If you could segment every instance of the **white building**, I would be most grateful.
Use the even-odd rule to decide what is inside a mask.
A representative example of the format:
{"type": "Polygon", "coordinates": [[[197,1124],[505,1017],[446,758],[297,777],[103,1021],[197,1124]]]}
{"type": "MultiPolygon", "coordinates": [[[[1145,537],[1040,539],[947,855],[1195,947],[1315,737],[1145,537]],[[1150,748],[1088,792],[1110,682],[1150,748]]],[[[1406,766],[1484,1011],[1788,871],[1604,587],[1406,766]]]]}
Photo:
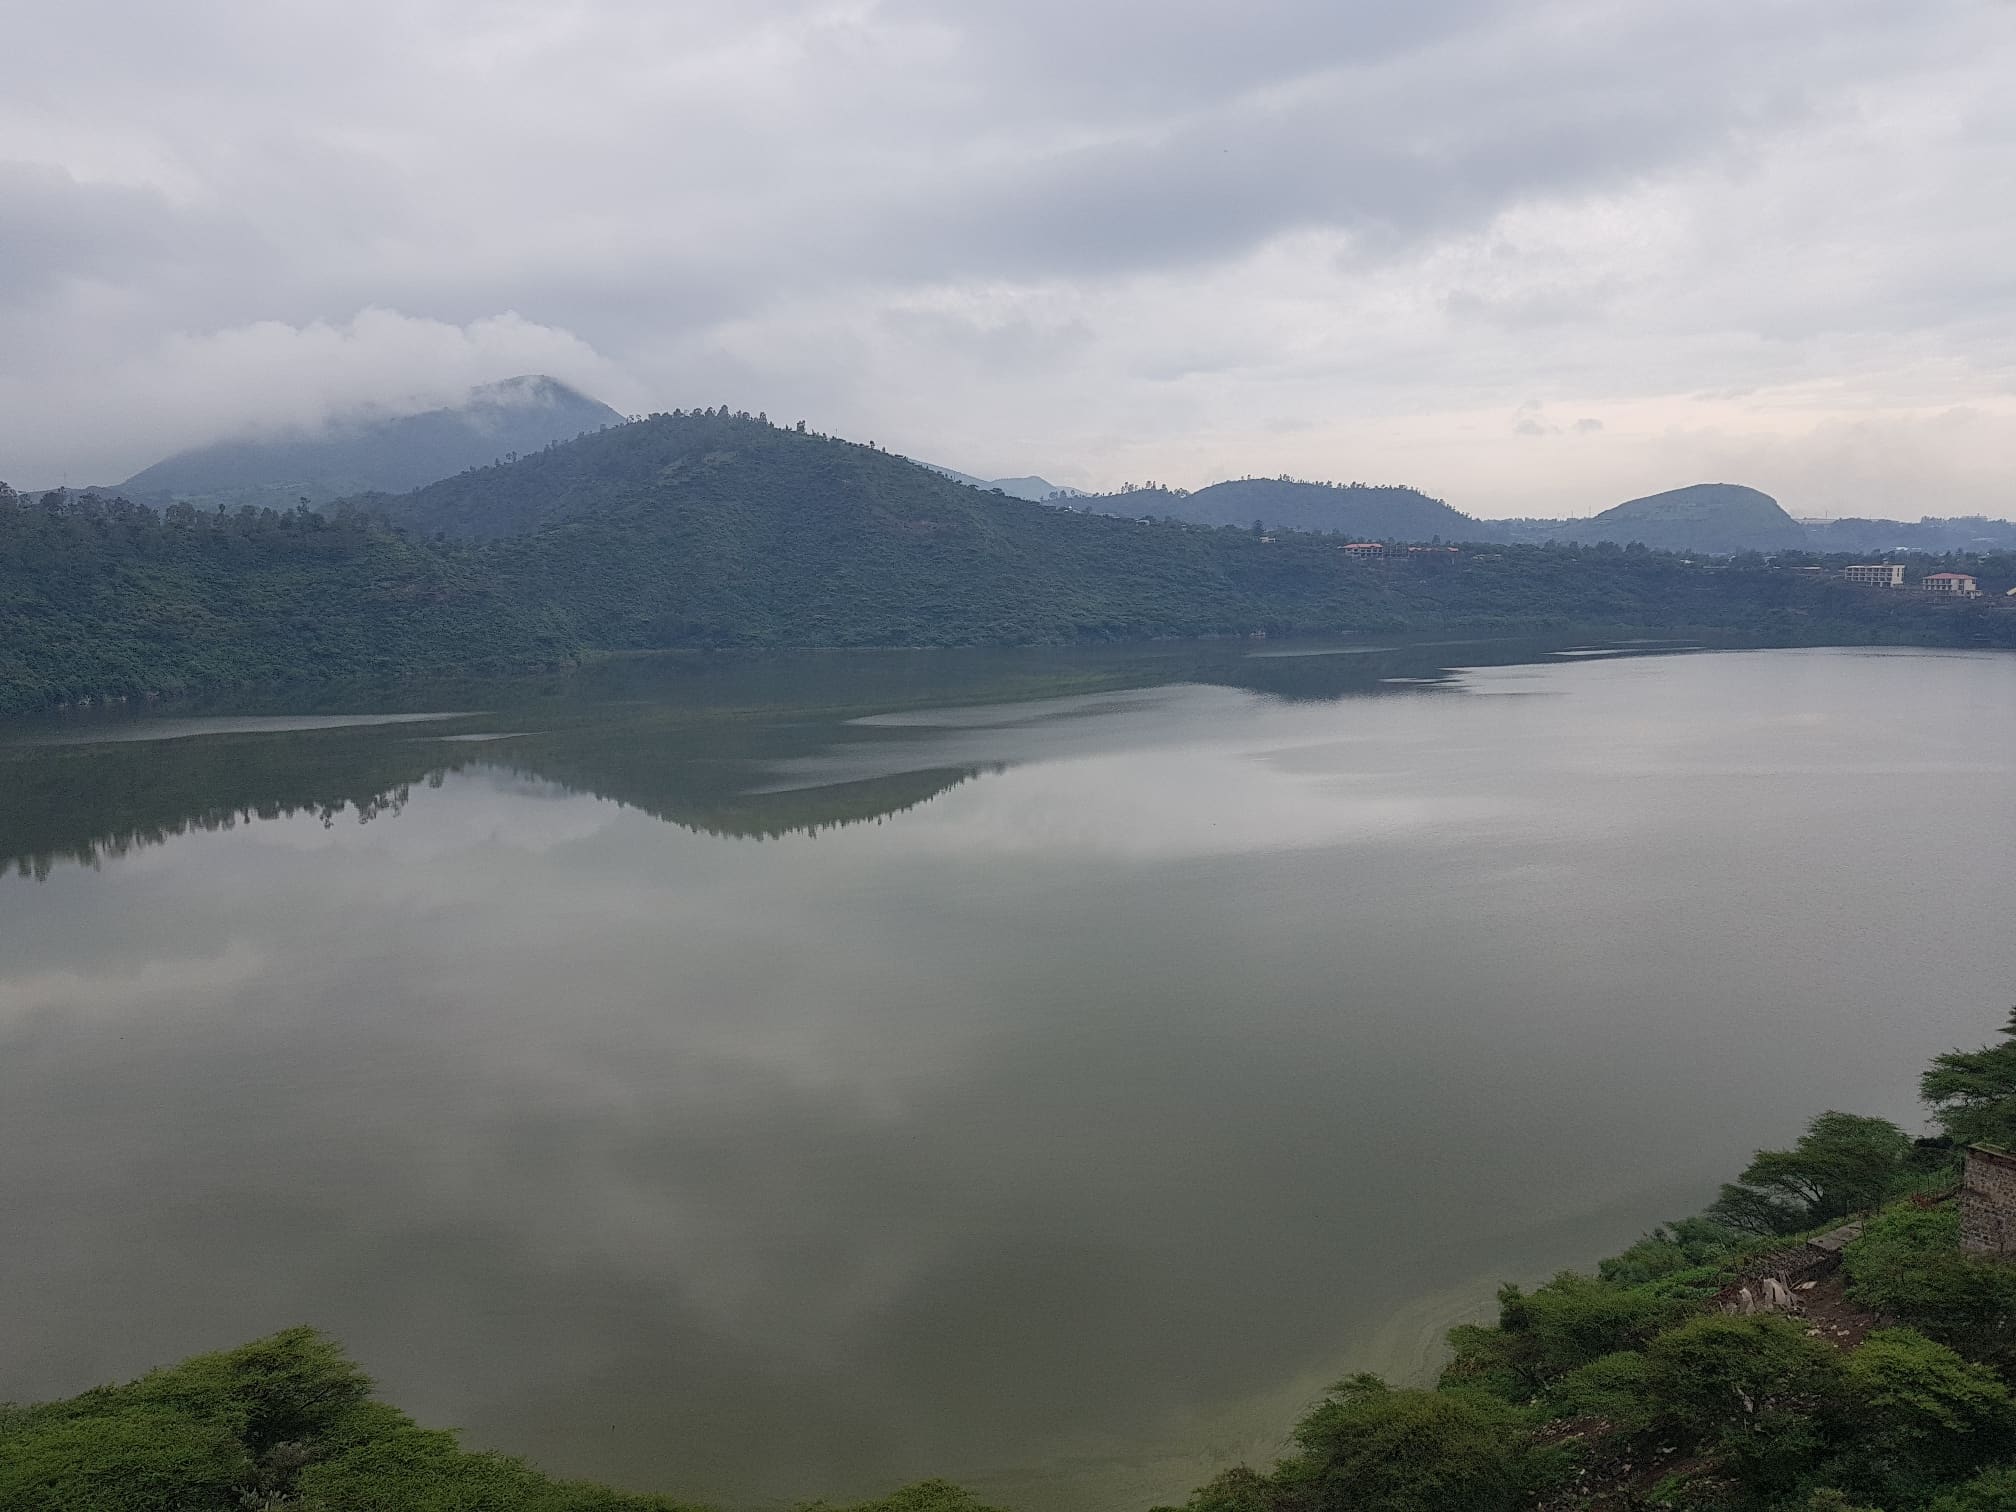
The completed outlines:
{"type": "Polygon", "coordinates": [[[1980,591],[1975,576],[1961,573],[1946,572],[1926,576],[1921,581],[1921,586],[1924,591],[1967,597],[1979,596],[1980,591]]]}
{"type": "Polygon", "coordinates": [[[1848,566],[1842,569],[1843,579],[1848,583],[1881,588],[1903,588],[1905,568],[1900,564],[1862,564],[1848,566]]]}

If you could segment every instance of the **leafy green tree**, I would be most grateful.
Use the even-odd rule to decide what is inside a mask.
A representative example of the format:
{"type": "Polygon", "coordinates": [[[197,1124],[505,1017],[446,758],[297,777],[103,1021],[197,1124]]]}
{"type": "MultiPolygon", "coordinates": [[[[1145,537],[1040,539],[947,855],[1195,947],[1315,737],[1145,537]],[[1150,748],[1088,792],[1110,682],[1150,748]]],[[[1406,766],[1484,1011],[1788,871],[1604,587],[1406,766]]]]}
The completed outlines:
{"type": "Polygon", "coordinates": [[[1618,1255],[1599,1261],[1598,1277],[1616,1285],[1638,1285],[1710,1266],[1744,1245],[1748,1237],[1738,1229],[1705,1216],[1696,1216],[1660,1226],[1618,1255]]]}
{"type": "Polygon", "coordinates": [[[1951,1206],[1931,1209],[1900,1207],[1876,1216],[1843,1255],[1851,1300],[1901,1321],[1970,1358],[2007,1368],[2016,1366],[2016,1267],[2000,1261],[1961,1253],[1958,1247],[1958,1215],[1951,1206]]]}
{"type": "MultiPolygon", "coordinates": [[[[1186,1512],[1274,1512],[1285,1505],[1284,1494],[1274,1478],[1242,1465],[1226,1470],[1195,1491],[1185,1505],[1186,1512]]],[[[1150,1512],[1175,1512],[1175,1508],[1153,1508],[1150,1512]]]]}
{"type": "Polygon", "coordinates": [[[1461,1325],[1448,1336],[1457,1356],[1443,1377],[1449,1385],[1477,1384],[1517,1400],[1539,1393],[1552,1380],[1605,1355],[1641,1346],[1685,1306],[1650,1292],[1618,1286],[1593,1277],[1564,1271],[1530,1293],[1510,1283],[1499,1290],[1500,1315],[1496,1329],[1461,1325]]]}
{"type": "Polygon", "coordinates": [[[1921,1078],[1921,1096],[1933,1109],[1933,1117],[1944,1133],[1958,1144],[1984,1144],[2016,1150],[2016,1008],[2012,1008],[2001,1042],[1972,1051],[1953,1050],[1936,1057],[1921,1078]]]}
{"type": "Polygon", "coordinates": [[[1292,1504],[1316,1512],[1417,1512],[1507,1512],[1518,1504],[1525,1475],[1521,1446],[1529,1421],[1518,1409],[1487,1395],[1465,1391],[1392,1389],[1375,1377],[1360,1374],[1338,1384],[1295,1430],[1299,1452],[1276,1476],[1292,1504]]]}
{"type": "Polygon", "coordinates": [[[225,1428],[256,1457],[285,1442],[311,1440],[327,1435],[349,1411],[368,1399],[371,1381],[325,1334],[299,1326],[230,1351],[197,1356],[174,1367],[148,1375],[126,1390],[135,1403],[160,1406],[225,1428]]]}
{"type": "MultiPolygon", "coordinates": [[[[686,1512],[669,1498],[623,1493],[588,1483],[556,1481],[514,1459],[460,1450],[452,1434],[419,1428],[394,1408],[367,1399],[369,1382],[331,1340],[302,1327],[230,1351],[200,1356],[126,1385],[93,1390],[69,1401],[0,1412],[0,1512],[227,1512],[287,1508],[303,1512],[686,1512]]],[[[890,1506],[889,1512],[987,1512],[969,1502],[928,1497],[890,1506]]]]}
{"type": "Polygon", "coordinates": [[[1809,1491],[1822,1468],[1839,1457],[1845,1440],[1843,1368],[1837,1351],[1782,1317],[1700,1317],[1657,1338],[1646,1350],[1646,1383],[1662,1428],[1716,1455],[1718,1473],[1742,1488],[1746,1497],[1767,1505],[1809,1491]]]}
{"type": "MultiPolygon", "coordinates": [[[[421,1429],[402,1419],[397,1424],[379,1425],[371,1435],[336,1456],[308,1468],[300,1476],[295,1503],[302,1512],[688,1512],[670,1498],[619,1492],[589,1483],[553,1480],[513,1457],[460,1450],[451,1433],[421,1429]]],[[[967,1512],[948,1504],[942,1512],[967,1512]]],[[[926,1505],[915,1512],[940,1512],[926,1505]]]]}
{"type": "Polygon", "coordinates": [[[1984,1472],[1971,1480],[1945,1493],[1929,1504],[1926,1512],[2016,1512],[2016,1467],[1999,1467],[1984,1472]]]}
{"type": "Polygon", "coordinates": [[[1807,1335],[1801,1327],[1781,1318],[1704,1316],[1659,1336],[1645,1350],[1647,1387],[1664,1415],[1682,1428],[1705,1438],[1731,1439],[1754,1433],[1773,1416],[1813,1411],[1838,1400],[1843,1386],[1841,1359],[1832,1347],[1807,1335]]]}
{"type": "Polygon", "coordinates": [[[952,1482],[941,1479],[930,1479],[903,1487],[883,1498],[842,1507],[833,1507],[823,1502],[815,1503],[803,1512],[887,1512],[998,1512],[981,1503],[971,1492],[952,1482]]]}
{"type": "Polygon", "coordinates": [[[1911,1138],[1885,1119],[1830,1111],[1815,1117],[1791,1150],[1760,1150],[1735,1184],[1726,1185],[1706,1216],[1729,1227],[1758,1234],[1793,1233],[1879,1205],[1908,1177],[1913,1150],[1911,1138]]]}
{"type": "Polygon", "coordinates": [[[365,1442],[326,1462],[308,1468],[300,1477],[298,1499],[303,1512],[486,1512],[533,1507],[543,1479],[518,1462],[499,1455],[462,1453],[449,1434],[409,1427],[365,1442]]]}
{"type": "Polygon", "coordinates": [[[30,1412],[0,1423],[0,1512],[224,1512],[237,1506],[240,1489],[251,1484],[255,1474],[250,1457],[226,1428],[176,1412],[115,1403],[107,1392],[90,1412],[30,1412]]]}
{"type": "Polygon", "coordinates": [[[1802,1209],[1772,1194],[1746,1184],[1723,1183],[1717,1198],[1707,1210],[1713,1222],[1757,1236],[1787,1235],[1810,1226],[1802,1209]]]}
{"type": "Polygon", "coordinates": [[[2016,1400],[1992,1369],[1965,1361],[1950,1349],[1906,1328],[1875,1331],[1849,1355],[1845,1366],[1857,1458],[1873,1465],[1895,1500],[1926,1484],[1954,1479],[2007,1452],[2016,1440],[2016,1400]]]}
{"type": "Polygon", "coordinates": [[[1646,1360],[1642,1353],[1622,1351],[1597,1358],[1565,1376],[1548,1392],[1547,1407],[1556,1416],[1593,1417],[1603,1419],[1622,1432],[1636,1433],[1651,1427],[1658,1416],[1646,1360]]]}

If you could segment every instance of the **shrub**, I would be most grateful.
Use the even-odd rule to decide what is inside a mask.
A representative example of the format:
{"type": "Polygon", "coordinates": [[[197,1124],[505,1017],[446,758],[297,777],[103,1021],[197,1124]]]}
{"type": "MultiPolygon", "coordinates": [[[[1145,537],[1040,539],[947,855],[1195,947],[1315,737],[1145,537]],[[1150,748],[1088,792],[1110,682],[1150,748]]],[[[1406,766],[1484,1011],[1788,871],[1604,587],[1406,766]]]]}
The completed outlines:
{"type": "Polygon", "coordinates": [[[1514,1284],[1500,1288],[1500,1320],[1496,1329],[1468,1326],[1452,1329],[1448,1338],[1457,1355],[1445,1374],[1446,1383],[1477,1385],[1513,1399],[1529,1398],[1560,1377],[1605,1355],[1638,1347],[1684,1310],[1685,1304],[1642,1290],[1624,1287],[1573,1272],[1563,1272],[1529,1294],[1514,1284]]]}
{"type": "Polygon", "coordinates": [[[1598,1275],[1602,1280],[1619,1285],[1640,1285],[1710,1266],[1752,1241],[1746,1235],[1723,1223],[1699,1216],[1660,1226],[1621,1253],[1599,1262],[1598,1275]]]}
{"type": "Polygon", "coordinates": [[[2016,1266],[1959,1252],[1957,1213],[1949,1207],[1936,1209],[1898,1208],[1877,1216],[1843,1255],[1850,1297],[1865,1307],[1890,1315],[1969,1358],[2006,1367],[2016,1360],[2016,1266]]]}
{"type": "Polygon", "coordinates": [[[1968,1362],[1948,1348],[1908,1329],[1888,1329],[1871,1334],[1845,1363],[1857,1455],[1875,1467],[1890,1484],[1902,1487],[1949,1479],[1972,1472],[1986,1460],[2010,1449],[2016,1424],[2016,1400],[1992,1370],[1968,1362]]]}
{"type": "Polygon", "coordinates": [[[257,1457],[279,1444],[320,1438],[369,1396],[371,1381],[334,1342],[311,1328],[296,1327],[229,1351],[196,1356],[174,1367],[149,1374],[124,1390],[137,1402],[159,1405],[228,1429],[257,1457]]]}
{"type": "Polygon", "coordinates": [[[1960,1486],[1948,1491],[1929,1504],[1927,1512],[2016,1512],[2016,1468],[2003,1467],[1984,1472],[1960,1486]]]}
{"type": "Polygon", "coordinates": [[[1656,1338],[1645,1351],[1647,1385],[1661,1413],[1681,1427],[1703,1437],[1728,1439],[1753,1432],[1776,1412],[1809,1412],[1835,1402],[1842,1389],[1842,1364],[1835,1350],[1779,1317],[1708,1317],[1698,1318],[1656,1338]]]}
{"type": "Polygon", "coordinates": [[[980,1503],[971,1492],[952,1482],[941,1479],[930,1479],[902,1487],[883,1498],[846,1507],[833,1508],[824,1503],[817,1503],[804,1512],[866,1512],[997,1512],[980,1503]]]}
{"type": "MultiPolygon", "coordinates": [[[[1272,1512],[1281,1503],[1274,1478],[1242,1465],[1228,1469],[1195,1491],[1185,1505],[1185,1512],[1272,1512]]],[[[1175,1508],[1151,1508],[1149,1512],[1175,1512],[1175,1508]]]]}
{"type": "Polygon", "coordinates": [[[1471,1512],[1504,1512],[1517,1504],[1524,1477],[1521,1449],[1528,1418],[1516,1409],[1492,1397],[1468,1391],[1392,1389],[1374,1377],[1360,1375],[1340,1383],[1298,1427],[1295,1438],[1301,1452],[1282,1466],[1277,1479],[1293,1501],[1317,1512],[1444,1512],[1455,1507],[1471,1512]]]}
{"type": "Polygon", "coordinates": [[[146,1407],[99,1393],[100,1411],[82,1415],[56,1411],[22,1415],[0,1433],[0,1512],[225,1512],[238,1506],[238,1489],[253,1478],[250,1459],[228,1431],[175,1412],[146,1407]]]}
{"type": "Polygon", "coordinates": [[[1568,1374],[1553,1387],[1546,1400],[1551,1411],[1560,1416],[1600,1417],[1622,1432],[1635,1433],[1650,1428],[1656,1417],[1646,1358],[1640,1353],[1620,1352],[1601,1357],[1568,1374]]]}

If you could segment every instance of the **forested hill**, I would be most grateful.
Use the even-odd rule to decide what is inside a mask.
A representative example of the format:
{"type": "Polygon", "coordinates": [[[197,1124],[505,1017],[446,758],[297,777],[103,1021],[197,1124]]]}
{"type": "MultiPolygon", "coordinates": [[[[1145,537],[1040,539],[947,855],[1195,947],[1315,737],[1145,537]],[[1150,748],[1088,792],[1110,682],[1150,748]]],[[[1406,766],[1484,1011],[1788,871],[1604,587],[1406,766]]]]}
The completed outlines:
{"type": "Polygon", "coordinates": [[[1715,553],[1799,549],[1808,543],[1803,530],[1770,495],[1741,485],[1707,482],[1627,501],[1593,517],[1580,532],[1581,538],[1637,541],[1654,548],[1715,553]]]}
{"type": "Polygon", "coordinates": [[[574,630],[598,648],[699,644],[962,644],[1244,633],[1289,624],[1398,625],[1447,612],[1427,607],[1440,590],[1390,575],[1345,572],[1333,546],[1304,539],[1265,547],[1248,534],[1169,526],[1070,512],[960,485],[898,455],[718,412],[661,416],[555,447],[512,465],[476,470],[391,500],[371,500],[413,531],[491,540],[485,559],[493,580],[530,600],[567,604],[574,630]]]}
{"type": "Polygon", "coordinates": [[[1718,483],[1692,485],[1624,502],[1587,518],[1477,519],[1411,487],[1295,481],[1285,478],[1231,480],[1192,491],[1155,485],[1069,499],[1070,508],[1135,518],[1174,519],[1218,526],[1323,532],[1372,541],[1547,544],[1607,542],[1706,555],[1770,552],[2006,551],[2016,546],[2016,524],[1996,519],[1848,520],[1804,524],[1794,519],[1769,495],[1743,485],[1718,483]]]}
{"type": "Polygon", "coordinates": [[[1215,526],[1251,527],[1257,521],[1267,528],[1351,535],[1354,539],[1415,542],[1496,540],[1492,527],[1410,487],[1299,481],[1285,478],[1230,480],[1192,491],[1153,486],[1072,500],[1073,508],[1132,518],[1174,519],[1215,526]]]}
{"type": "Polygon", "coordinates": [[[93,495],[0,496],[0,710],[236,684],[568,665],[594,653],[662,648],[1017,644],[1296,632],[1508,631],[1570,626],[1733,631],[1780,639],[2016,644],[2016,616],[1997,604],[1927,604],[1916,594],[1889,599],[1757,564],[1710,571],[1664,556],[1605,548],[1504,547],[1434,557],[1435,564],[1352,561],[1329,536],[1158,524],[1066,511],[960,485],[887,452],[721,413],[656,417],[590,434],[509,464],[474,470],[385,503],[396,522],[362,512],[148,510],[93,495]]]}

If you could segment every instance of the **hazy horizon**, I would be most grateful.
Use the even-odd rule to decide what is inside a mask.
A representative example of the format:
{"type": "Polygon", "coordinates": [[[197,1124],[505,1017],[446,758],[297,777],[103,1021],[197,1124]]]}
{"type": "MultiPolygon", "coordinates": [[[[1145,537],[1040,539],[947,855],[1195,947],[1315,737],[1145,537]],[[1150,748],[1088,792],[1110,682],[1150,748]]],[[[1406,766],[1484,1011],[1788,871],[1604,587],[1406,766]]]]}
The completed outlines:
{"type": "MultiPolygon", "coordinates": [[[[271,424],[220,435],[203,444],[311,439],[348,425],[394,419],[440,407],[455,408],[481,394],[490,401],[513,402],[510,396],[487,392],[518,380],[548,377],[542,374],[514,374],[476,386],[445,402],[408,396],[404,403],[397,399],[368,401],[312,419],[271,424]]],[[[1093,496],[1123,488],[1131,479],[1104,489],[1087,489],[1062,477],[1052,477],[1039,466],[1001,475],[1004,480],[1017,481],[1033,477],[1074,493],[1093,496]]],[[[1149,473],[1136,486],[1149,483],[1192,491],[1225,482],[1252,480],[1270,481],[1282,475],[1251,473],[1180,483],[1149,473]]],[[[18,486],[26,493],[58,488],[104,489],[121,486],[123,479],[100,483],[74,481],[67,477],[18,486]]],[[[908,459],[934,471],[950,473],[984,484],[991,479],[928,457],[913,456],[908,459]]],[[[1432,485],[1404,479],[1357,480],[1379,486],[1411,486],[1433,497],[1443,498],[1432,485]]],[[[1625,499],[1597,503],[1574,514],[1562,513],[1527,518],[1586,518],[1625,499]]],[[[1804,523],[1856,517],[1850,513],[1802,514],[1787,510],[1804,523]]],[[[1444,499],[1454,507],[1481,520],[1515,518],[1468,509],[1460,500],[1444,499]]],[[[1297,477],[1291,481],[1329,484],[1355,481],[1343,478],[1297,477]]],[[[1936,510],[1894,517],[1907,524],[1923,517],[1939,517],[1936,510]]],[[[1710,479],[1693,479],[1690,484],[1725,484],[1742,482],[1735,478],[1710,479]]],[[[1969,511],[1995,520],[2016,518],[2008,512],[1969,511]]],[[[1680,482],[1647,491],[1656,494],[1688,487],[1690,482],[1680,482]]],[[[596,401],[600,396],[575,388],[576,395],[596,401]]],[[[0,475],[0,482],[12,482],[0,475]]]]}

